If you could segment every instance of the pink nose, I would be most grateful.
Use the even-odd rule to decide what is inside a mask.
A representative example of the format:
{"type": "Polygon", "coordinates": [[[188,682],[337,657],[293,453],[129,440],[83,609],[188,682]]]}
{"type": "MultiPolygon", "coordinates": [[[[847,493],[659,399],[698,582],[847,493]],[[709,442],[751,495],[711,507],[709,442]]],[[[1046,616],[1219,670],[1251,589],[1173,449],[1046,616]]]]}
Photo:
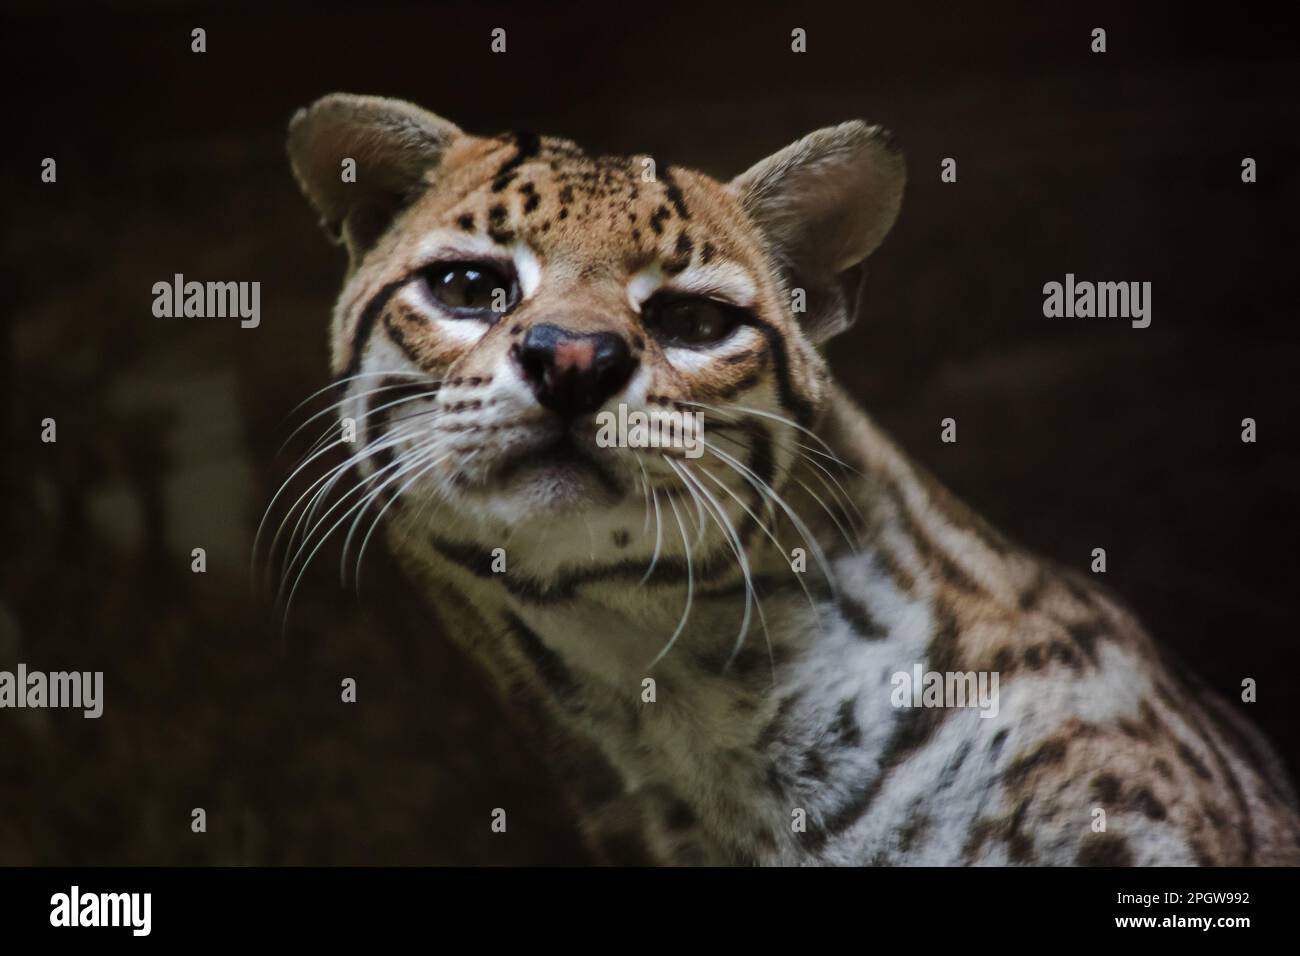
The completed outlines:
{"type": "Polygon", "coordinates": [[[576,333],[551,324],[541,324],[531,328],[513,353],[539,404],[568,418],[595,411],[626,385],[638,363],[623,337],[611,332],[576,333]]]}

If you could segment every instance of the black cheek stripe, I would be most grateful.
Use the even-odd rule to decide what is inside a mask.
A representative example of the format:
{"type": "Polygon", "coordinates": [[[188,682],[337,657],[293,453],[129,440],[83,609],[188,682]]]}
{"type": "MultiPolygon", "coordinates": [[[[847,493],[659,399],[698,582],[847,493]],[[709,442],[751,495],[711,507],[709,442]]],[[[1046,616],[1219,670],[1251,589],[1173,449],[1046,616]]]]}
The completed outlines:
{"type": "Polygon", "coordinates": [[[773,358],[780,402],[787,409],[794,413],[797,422],[806,428],[811,424],[814,409],[810,401],[795,390],[791,377],[789,359],[785,341],[777,327],[757,317],[751,316],[744,320],[746,324],[756,328],[763,334],[773,358]]]}
{"type": "Polygon", "coordinates": [[[408,282],[412,276],[407,275],[382,287],[364,308],[352,341],[352,349],[346,369],[340,379],[356,375],[359,371],[363,355],[375,325],[394,293],[408,282]]]}

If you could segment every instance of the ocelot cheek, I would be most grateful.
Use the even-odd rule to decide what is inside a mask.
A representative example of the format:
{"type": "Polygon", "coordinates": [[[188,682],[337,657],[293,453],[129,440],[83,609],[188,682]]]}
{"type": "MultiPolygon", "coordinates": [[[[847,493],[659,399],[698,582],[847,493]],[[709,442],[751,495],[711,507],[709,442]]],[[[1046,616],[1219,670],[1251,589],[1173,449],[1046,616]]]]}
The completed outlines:
{"type": "Polygon", "coordinates": [[[417,309],[399,302],[389,309],[384,318],[384,329],[388,338],[406,359],[423,371],[441,378],[445,372],[472,352],[476,343],[447,333],[417,309]]]}
{"type": "Polygon", "coordinates": [[[770,378],[766,353],[760,347],[733,353],[718,359],[708,368],[708,374],[697,376],[692,390],[700,401],[714,403],[737,401],[743,396],[764,386],[770,378]]]}

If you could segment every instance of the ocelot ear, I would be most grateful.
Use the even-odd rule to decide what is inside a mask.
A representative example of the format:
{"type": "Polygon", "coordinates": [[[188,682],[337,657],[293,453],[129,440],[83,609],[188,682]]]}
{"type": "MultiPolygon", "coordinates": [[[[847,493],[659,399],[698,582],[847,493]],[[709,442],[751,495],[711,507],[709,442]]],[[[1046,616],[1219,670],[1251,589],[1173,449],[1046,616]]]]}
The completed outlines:
{"type": "Polygon", "coordinates": [[[906,177],[904,160],[886,129],[854,121],[815,131],[756,164],[728,184],[768,242],[769,249],[790,290],[805,290],[805,312],[796,315],[808,336],[818,345],[848,328],[856,318],[864,261],[883,240],[897,216],[906,177]]]}
{"type": "Polygon", "coordinates": [[[449,146],[462,133],[455,125],[412,104],[393,99],[333,93],[298,111],[289,124],[288,151],[297,181],[321,217],[325,230],[348,247],[352,269],[387,229],[398,212],[422,191],[426,171],[439,162],[449,146]],[[355,177],[345,177],[344,160],[355,160],[355,177]]]}

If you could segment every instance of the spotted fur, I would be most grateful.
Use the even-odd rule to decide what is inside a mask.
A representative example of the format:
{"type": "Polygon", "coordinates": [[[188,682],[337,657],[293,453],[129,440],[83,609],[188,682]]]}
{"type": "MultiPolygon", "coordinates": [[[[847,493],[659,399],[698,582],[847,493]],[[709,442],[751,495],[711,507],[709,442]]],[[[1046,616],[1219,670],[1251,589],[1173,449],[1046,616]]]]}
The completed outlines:
{"type": "Polygon", "coordinates": [[[393,463],[414,462],[384,493],[388,541],[448,627],[496,679],[509,708],[549,754],[597,855],[606,862],[904,864],[1274,864],[1300,861],[1295,797],[1270,748],[1231,705],[1179,672],[1120,603],[1085,576],[1038,559],[993,531],[905,456],[831,381],[819,348],[854,319],[863,262],[887,234],[902,198],[903,160],[884,131],[855,122],[813,133],[726,184],[656,159],[590,155],[571,142],[526,132],[476,137],[408,103],[335,94],[294,117],[289,151],[302,187],[349,254],[348,277],[333,314],[332,365],[368,449],[360,470],[374,482],[393,463]],[[580,431],[573,461],[554,462],[539,451],[556,429],[522,379],[517,351],[531,328],[545,321],[582,333],[610,332],[629,344],[637,371],[610,401],[650,412],[703,409],[711,452],[700,460],[595,446],[580,431]],[[438,262],[500,261],[521,286],[517,305],[484,321],[450,318],[429,295],[425,271],[438,262]],[[665,344],[646,323],[642,306],[661,290],[709,297],[744,310],[745,318],[728,337],[699,350],[665,344]],[[894,708],[889,678],[918,664],[935,671],[998,671],[1000,711],[894,708]],[[408,386],[409,404],[377,414],[376,382],[408,386]],[[341,160],[357,159],[357,182],[340,181],[341,160]]]}

